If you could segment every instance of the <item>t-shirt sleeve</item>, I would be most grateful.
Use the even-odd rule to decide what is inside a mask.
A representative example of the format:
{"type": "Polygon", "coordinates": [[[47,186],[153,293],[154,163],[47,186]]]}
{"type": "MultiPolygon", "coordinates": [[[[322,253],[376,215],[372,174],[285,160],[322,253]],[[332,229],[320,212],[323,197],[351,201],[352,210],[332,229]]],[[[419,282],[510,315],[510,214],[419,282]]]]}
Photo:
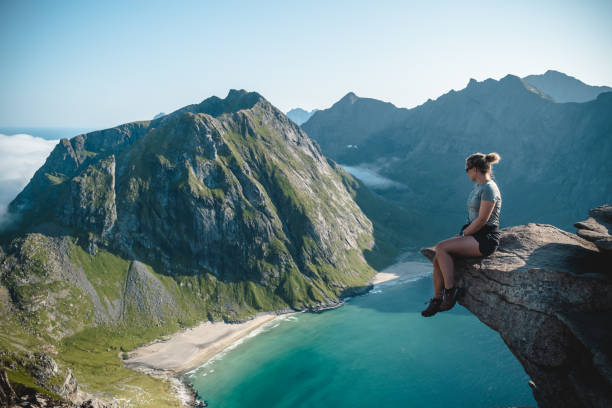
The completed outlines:
{"type": "Polygon", "coordinates": [[[483,186],[483,187],[481,195],[481,200],[494,202],[498,200],[498,195],[494,188],[491,185],[487,184],[483,186]]]}

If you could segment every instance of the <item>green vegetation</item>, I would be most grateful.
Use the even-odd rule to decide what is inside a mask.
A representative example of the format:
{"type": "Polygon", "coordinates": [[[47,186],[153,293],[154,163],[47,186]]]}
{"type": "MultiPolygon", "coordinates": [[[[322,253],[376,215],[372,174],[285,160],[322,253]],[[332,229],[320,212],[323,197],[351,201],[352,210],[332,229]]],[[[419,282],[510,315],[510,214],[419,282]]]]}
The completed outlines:
{"type": "Polygon", "coordinates": [[[58,185],[70,179],[65,175],[60,173],[51,174],[45,172],[45,175],[53,184],[58,185]]]}
{"type": "MultiPolygon", "coordinates": [[[[371,247],[370,225],[342,190],[343,177],[310,155],[305,147],[288,140],[267,108],[259,106],[215,118],[203,113],[184,113],[167,118],[162,127],[149,129],[133,143],[96,152],[78,151],[78,157],[87,161],[69,177],[47,167],[45,177],[37,181],[40,195],[33,196],[40,214],[33,224],[51,221],[63,226],[53,238],[38,234],[27,235],[11,253],[12,266],[3,276],[0,307],[13,317],[1,323],[8,334],[0,334],[0,347],[18,353],[27,350],[56,350],[59,366],[72,370],[83,391],[128,399],[136,406],[177,406],[167,383],[125,368],[122,362],[134,348],[205,320],[243,321],[259,312],[306,308],[325,303],[366,284],[375,272],[363,259],[363,253],[371,247]],[[97,239],[101,231],[93,231],[109,207],[126,218],[94,252],[87,244],[97,239]],[[133,241],[129,250],[139,262],[111,249],[113,233],[127,234],[116,248],[133,241]],[[198,239],[217,239],[212,244],[217,253],[206,257],[198,239]],[[76,197],[79,203],[69,202],[76,208],[70,219],[58,208],[76,197]],[[121,169],[113,185],[111,151],[121,169]],[[343,231],[359,230],[359,237],[345,237],[343,231]],[[68,249],[68,259],[56,251],[68,249]],[[348,249],[357,240],[358,248],[348,249]],[[72,280],[68,273],[79,273],[72,280]],[[79,245],[74,237],[84,238],[79,245]]],[[[12,375],[27,387],[29,370],[17,367],[12,375]]]]}
{"type": "Polygon", "coordinates": [[[41,394],[46,395],[56,400],[61,400],[61,396],[46,389],[37,384],[35,379],[28,371],[23,368],[19,368],[14,370],[10,368],[6,370],[8,378],[15,392],[19,394],[33,390],[41,394]]]}
{"type": "Polygon", "coordinates": [[[97,254],[93,256],[84,251],[79,245],[71,244],[69,248],[69,256],[72,264],[78,267],[82,267],[88,279],[94,287],[103,305],[121,299],[123,289],[127,276],[129,266],[129,262],[101,248],[97,254]]]}
{"type": "Polygon", "coordinates": [[[121,325],[105,325],[87,329],[62,341],[57,359],[61,363],[71,368],[81,387],[89,392],[111,393],[115,398],[128,398],[135,407],[179,407],[181,403],[172,396],[170,384],[163,381],[124,367],[121,358],[124,353],[120,350],[130,350],[147,343],[163,335],[169,334],[179,329],[177,326],[158,327],[138,327],[121,325]]]}

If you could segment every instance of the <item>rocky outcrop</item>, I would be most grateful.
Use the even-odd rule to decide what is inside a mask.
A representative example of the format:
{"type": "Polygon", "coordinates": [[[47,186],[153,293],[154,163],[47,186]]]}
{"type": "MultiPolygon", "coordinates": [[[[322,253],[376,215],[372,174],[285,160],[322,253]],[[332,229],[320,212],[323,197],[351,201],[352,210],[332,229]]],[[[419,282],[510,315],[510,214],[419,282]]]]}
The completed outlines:
{"type": "Polygon", "coordinates": [[[78,176],[73,178],[70,185],[70,200],[66,200],[65,215],[67,221],[77,228],[91,232],[104,238],[108,238],[109,234],[117,219],[117,214],[115,202],[116,197],[115,188],[115,155],[110,156],[90,165],[78,176]]]}
{"type": "Polygon", "coordinates": [[[35,408],[52,407],[91,408],[119,408],[119,401],[112,399],[108,401],[99,399],[81,391],[75,378],[69,368],[65,372],[60,370],[53,358],[46,354],[42,353],[19,355],[4,352],[0,352],[0,360],[3,364],[0,370],[0,407],[31,407],[35,408]],[[35,381],[35,386],[30,386],[11,381],[6,371],[5,364],[10,371],[20,367],[30,373],[35,381]]]}
{"type": "Polygon", "coordinates": [[[125,286],[125,294],[123,297],[122,318],[129,321],[129,316],[136,316],[141,320],[144,318],[157,323],[162,322],[174,313],[178,308],[176,301],[168,292],[161,282],[148,270],[147,266],[137,260],[131,263],[128,273],[125,286]]]}
{"type": "Polygon", "coordinates": [[[612,255],[612,237],[610,233],[612,232],[612,205],[604,205],[593,209],[589,213],[590,217],[583,221],[575,223],[574,225],[578,230],[577,235],[594,243],[601,252],[612,255]]]}
{"type": "MultiPolygon", "coordinates": [[[[594,243],[550,225],[530,224],[503,229],[500,247],[493,255],[483,258],[459,258],[455,260],[456,285],[463,289],[459,302],[490,327],[497,331],[531,378],[530,384],[539,407],[607,407],[612,406],[612,315],[612,262],[610,256],[598,248],[594,243]]],[[[596,209],[591,212],[592,219],[579,224],[581,229],[592,231],[598,228],[595,222],[601,211],[596,209]]],[[[432,247],[421,252],[432,261],[436,253],[432,247]]]]}

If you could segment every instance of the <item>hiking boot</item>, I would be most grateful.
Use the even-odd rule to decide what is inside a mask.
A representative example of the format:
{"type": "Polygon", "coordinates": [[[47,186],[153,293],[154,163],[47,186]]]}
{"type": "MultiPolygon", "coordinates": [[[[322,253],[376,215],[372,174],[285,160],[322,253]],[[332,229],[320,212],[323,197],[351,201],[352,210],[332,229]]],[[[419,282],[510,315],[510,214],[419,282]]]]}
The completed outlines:
{"type": "Polygon", "coordinates": [[[427,308],[421,312],[422,316],[425,317],[429,317],[435,315],[439,310],[439,308],[442,302],[442,298],[431,298],[429,302],[429,304],[427,308]]]}
{"type": "Polygon", "coordinates": [[[449,310],[453,308],[456,302],[458,292],[460,288],[454,287],[447,290],[445,287],[443,294],[443,298],[441,303],[439,307],[439,311],[441,312],[449,310]]]}

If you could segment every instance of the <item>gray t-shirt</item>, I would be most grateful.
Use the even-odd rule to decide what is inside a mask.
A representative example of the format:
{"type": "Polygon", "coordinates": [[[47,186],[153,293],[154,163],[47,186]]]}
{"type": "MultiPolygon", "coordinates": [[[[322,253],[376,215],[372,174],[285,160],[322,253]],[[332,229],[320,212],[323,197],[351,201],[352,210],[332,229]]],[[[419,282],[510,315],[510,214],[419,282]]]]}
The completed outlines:
{"type": "Polygon", "coordinates": [[[491,180],[481,185],[476,184],[470,193],[467,201],[468,213],[468,222],[471,223],[478,217],[481,200],[490,201],[494,201],[495,205],[492,213],[486,225],[499,226],[499,220],[502,202],[501,194],[497,185],[493,180],[491,180]]]}

